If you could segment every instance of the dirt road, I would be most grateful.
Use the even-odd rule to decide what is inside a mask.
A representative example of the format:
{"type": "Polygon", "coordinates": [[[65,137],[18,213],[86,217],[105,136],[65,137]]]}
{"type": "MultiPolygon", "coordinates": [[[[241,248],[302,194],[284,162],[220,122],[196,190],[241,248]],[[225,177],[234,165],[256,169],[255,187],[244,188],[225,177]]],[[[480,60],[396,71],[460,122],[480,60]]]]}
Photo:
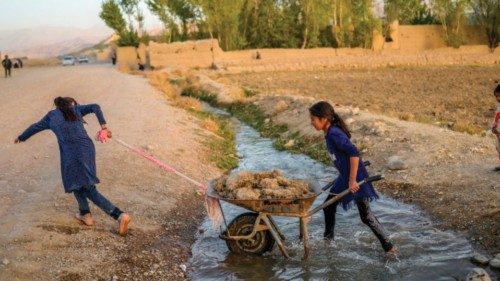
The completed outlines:
{"type": "MultiPolygon", "coordinates": [[[[114,142],[104,144],[96,143],[98,176],[101,180],[99,190],[134,218],[129,235],[125,239],[116,235],[116,222],[92,205],[92,209],[96,225],[90,228],[78,224],[73,217],[78,208],[72,194],[65,194],[61,182],[57,140],[50,131],[45,131],[18,145],[12,142],[27,126],[43,117],[52,107],[52,100],[58,96],[72,96],[80,103],[97,103],[101,105],[109,127],[117,138],[138,146],[198,180],[203,181],[215,176],[218,171],[209,163],[207,152],[201,143],[205,137],[199,133],[197,120],[183,111],[169,105],[159,92],[153,89],[144,78],[120,73],[109,65],[34,68],[16,71],[11,79],[0,79],[0,129],[0,280],[129,280],[140,277],[150,280],[172,280],[185,278],[180,266],[187,258],[191,240],[203,212],[201,197],[194,194],[192,185],[160,170],[148,162],[132,154],[114,142]]],[[[92,137],[99,128],[95,116],[90,115],[85,118],[87,131],[92,137]]]]}

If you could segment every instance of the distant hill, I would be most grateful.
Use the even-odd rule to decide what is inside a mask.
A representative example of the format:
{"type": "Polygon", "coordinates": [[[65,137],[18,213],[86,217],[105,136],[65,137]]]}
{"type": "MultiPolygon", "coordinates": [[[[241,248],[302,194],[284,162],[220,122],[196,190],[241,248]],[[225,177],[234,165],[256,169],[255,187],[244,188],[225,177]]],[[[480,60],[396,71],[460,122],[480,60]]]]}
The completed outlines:
{"type": "Polygon", "coordinates": [[[0,30],[0,52],[14,56],[26,56],[30,58],[44,58],[57,56],[78,51],[95,45],[110,36],[113,32],[106,27],[98,26],[87,29],[61,27],[40,27],[31,29],[9,30],[0,30]]]}

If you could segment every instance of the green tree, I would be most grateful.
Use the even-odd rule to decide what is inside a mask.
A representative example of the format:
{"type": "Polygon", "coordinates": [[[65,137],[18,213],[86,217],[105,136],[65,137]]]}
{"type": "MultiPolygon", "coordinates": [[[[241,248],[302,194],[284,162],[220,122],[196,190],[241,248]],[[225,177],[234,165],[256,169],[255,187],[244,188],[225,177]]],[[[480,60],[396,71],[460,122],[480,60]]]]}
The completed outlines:
{"type": "Polygon", "coordinates": [[[373,39],[373,29],[381,30],[381,21],[375,17],[372,11],[373,0],[331,0],[331,8],[333,21],[332,26],[332,30],[335,43],[334,47],[356,47],[371,48],[373,39]]]}
{"type": "Polygon", "coordinates": [[[449,46],[457,48],[463,44],[463,33],[461,28],[467,19],[466,14],[466,8],[468,7],[470,0],[431,0],[431,6],[432,10],[436,16],[443,27],[445,34],[445,40],[449,46]]]}
{"type": "Polygon", "coordinates": [[[473,18],[485,31],[487,35],[488,39],[488,45],[491,51],[498,47],[500,39],[500,0],[471,0],[471,7],[473,10],[473,18]]]}
{"type": "Polygon", "coordinates": [[[169,0],[146,0],[146,4],[151,12],[159,18],[163,25],[162,38],[164,39],[160,40],[167,43],[174,41],[178,34],[178,29],[174,20],[174,16],[172,14],[168,5],[169,0]]]}
{"type": "Polygon", "coordinates": [[[208,29],[208,32],[218,39],[222,48],[225,50],[229,50],[238,49],[244,46],[244,40],[239,31],[239,16],[243,5],[243,1],[227,0],[193,0],[193,3],[199,6],[203,14],[204,19],[208,29]]]}
{"type": "Polygon", "coordinates": [[[397,19],[401,24],[428,24],[437,23],[433,16],[427,3],[423,0],[384,0],[384,8],[386,16],[387,22],[389,23],[397,19]]]}
{"type": "Polygon", "coordinates": [[[122,34],[126,29],[126,23],[119,7],[115,0],[107,0],[102,2],[101,7],[101,11],[99,15],[101,19],[105,22],[106,25],[112,29],[118,34],[122,34]]]}

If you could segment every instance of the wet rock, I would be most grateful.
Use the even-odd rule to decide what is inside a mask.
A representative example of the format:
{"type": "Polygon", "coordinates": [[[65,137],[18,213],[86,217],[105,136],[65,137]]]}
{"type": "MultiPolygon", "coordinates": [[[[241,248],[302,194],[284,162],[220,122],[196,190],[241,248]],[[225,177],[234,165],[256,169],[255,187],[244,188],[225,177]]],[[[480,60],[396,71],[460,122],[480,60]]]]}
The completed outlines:
{"type": "Polygon", "coordinates": [[[471,261],[477,264],[483,265],[487,265],[489,261],[490,260],[486,257],[480,254],[475,254],[471,259],[471,261]]]}
{"type": "Polygon", "coordinates": [[[465,279],[467,281],[491,281],[491,279],[489,275],[484,269],[480,268],[475,268],[470,272],[469,272],[465,279]]]}
{"type": "Polygon", "coordinates": [[[295,144],[295,140],[292,139],[288,141],[284,146],[286,148],[290,148],[294,146],[295,144]]]}
{"type": "Polygon", "coordinates": [[[179,265],[179,266],[183,272],[186,272],[187,268],[186,265],[183,264],[179,265]]]}
{"type": "Polygon", "coordinates": [[[274,107],[274,112],[277,113],[275,114],[280,113],[284,111],[288,108],[288,103],[286,101],[282,100],[280,100],[274,107]]]}
{"type": "Polygon", "coordinates": [[[6,265],[10,264],[10,261],[8,259],[4,258],[2,261],[3,266],[4,265],[6,265]]]}
{"type": "Polygon", "coordinates": [[[360,111],[360,109],[356,107],[354,109],[353,107],[350,111],[351,114],[354,115],[359,115],[360,111]]]}
{"type": "Polygon", "coordinates": [[[496,255],[498,256],[496,257],[489,262],[490,267],[494,268],[495,269],[500,269],[500,258],[496,258],[500,255],[496,255]]]}
{"type": "Polygon", "coordinates": [[[348,125],[348,126],[355,122],[355,119],[351,118],[349,118],[345,120],[346,125],[348,125]]]}
{"type": "Polygon", "coordinates": [[[391,156],[390,158],[389,156],[387,163],[387,167],[391,170],[403,170],[408,168],[407,164],[404,161],[401,157],[397,156],[391,156]]]}

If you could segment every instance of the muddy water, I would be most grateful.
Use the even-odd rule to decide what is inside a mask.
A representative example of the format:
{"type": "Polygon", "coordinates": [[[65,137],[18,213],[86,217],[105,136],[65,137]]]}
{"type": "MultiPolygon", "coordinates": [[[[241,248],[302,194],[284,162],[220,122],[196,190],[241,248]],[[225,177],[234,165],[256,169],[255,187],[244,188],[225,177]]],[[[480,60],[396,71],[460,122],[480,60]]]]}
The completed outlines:
{"type": "MultiPolygon", "coordinates": [[[[309,261],[301,261],[303,247],[298,238],[298,218],[276,218],[279,225],[287,237],[286,244],[292,258],[286,261],[277,248],[265,256],[243,256],[230,253],[224,241],[218,238],[219,233],[211,228],[210,222],[206,219],[201,227],[204,231],[200,234],[192,249],[193,255],[190,261],[190,278],[194,280],[458,280],[475,266],[468,261],[473,249],[466,239],[457,233],[438,230],[434,222],[415,206],[405,204],[383,197],[370,205],[400,252],[396,259],[386,257],[378,241],[368,228],[359,220],[357,208],[345,212],[339,208],[334,241],[329,242],[322,239],[324,223],[321,211],[313,216],[309,224],[311,251],[309,261]]],[[[237,150],[241,158],[238,170],[252,170],[256,171],[280,169],[289,177],[304,179],[314,178],[324,184],[335,178],[336,171],[302,155],[295,155],[274,150],[271,140],[262,138],[254,129],[242,124],[237,124],[237,150]]],[[[223,207],[228,223],[237,215],[247,211],[236,206],[223,203],[223,207]]],[[[315,206],[324,201],[324,194],[316,200],[315,206]]]]}

